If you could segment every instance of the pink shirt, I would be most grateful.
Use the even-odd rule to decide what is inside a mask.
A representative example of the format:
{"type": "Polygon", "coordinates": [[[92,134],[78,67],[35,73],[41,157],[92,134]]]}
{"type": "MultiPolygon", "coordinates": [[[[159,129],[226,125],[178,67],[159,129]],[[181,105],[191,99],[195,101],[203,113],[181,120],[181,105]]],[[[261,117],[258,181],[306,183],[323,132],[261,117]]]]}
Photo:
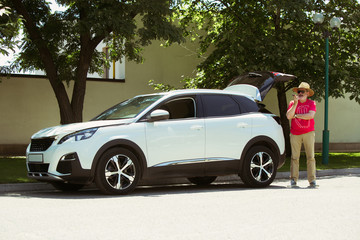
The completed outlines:
{"type": "MultiPolygon", "coordinates": [[[[307,120],[295,118],[291,119],[291,127],[290,132],[294,135],[299,135],[307,133],[315,130],[314,127],[314,123],[315,125],[314,119],[307,120]]],[[[316,112],[316,104],[313,100],[307,99],[307,101],[303,103],[299,101],[295,111],[295,114],[305,114],[310,112],[308,111],[312,111],[316,112]]],[[[289,105],[288,110],[293,106],[294,102],[295,101],[291,101],[289,105]]]]}

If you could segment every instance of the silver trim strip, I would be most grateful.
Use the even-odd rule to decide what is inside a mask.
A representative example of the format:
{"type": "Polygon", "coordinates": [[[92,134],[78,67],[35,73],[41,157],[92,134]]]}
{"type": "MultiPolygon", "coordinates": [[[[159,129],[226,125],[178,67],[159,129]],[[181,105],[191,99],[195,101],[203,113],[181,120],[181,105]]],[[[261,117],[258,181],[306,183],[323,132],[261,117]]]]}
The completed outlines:
{"type": "Polygon", "coordinates": [[[64,174],[60,176],[58,176],[54,175],[47,172],[28,172],[28,177],[33,179],[44,180],[64,180],[60,177],[72,175],[70,174],[64,174]]]}
{"type": "Polygon", "coordinates": [[[155,165],[152,167],[159,167],[172,166],[188,164],[192,164],[209,162],[213,162],[228,161],[233,161],[238,159],[224,158],[207,158],[205,159],[193,159],[181,160],[166,162],[155,165]]]}
{"type": "Polygon", "coordinates": [[[204,160],[207,162],[212,162],[227,161],[234,161],[239,159],[224,158],[208,158],[204,160]]]}

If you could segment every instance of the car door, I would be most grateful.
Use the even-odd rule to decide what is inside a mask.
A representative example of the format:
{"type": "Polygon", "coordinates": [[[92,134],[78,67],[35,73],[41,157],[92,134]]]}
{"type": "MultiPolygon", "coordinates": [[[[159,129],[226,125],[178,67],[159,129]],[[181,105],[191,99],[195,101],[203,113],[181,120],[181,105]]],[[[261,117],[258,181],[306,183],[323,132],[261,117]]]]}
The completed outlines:
{"type": "Polygon", "coordinates": [[[237,173],[239,166],[239,160],[243,149],[251,137],[252,133],[252,119],[251,114],[242,114],[239,104],[230,95],[203,95],[202,100],[204,107],[206,134],[206,145],[205,149],[206,167],[205,166],[206,175],[213,175],[233,173],[237,173]]]}
{"type": "Polygon", "coordinates": [[[193,168],[188,171],[198,171],[203,172],[203,168],[202,164],[205,156],[205,139],[204,118],[197,118],[197,109],[196,98],[192,96],[174,98],[156,108],[168,111],[170,114],[169,120],[165,120],[146,123],[146,130],[147,152],[148,167],[153,167],[157,168],[164,167],[168,167],[167,172],[169,167],[180,167],[178,166],[193,168]]]}

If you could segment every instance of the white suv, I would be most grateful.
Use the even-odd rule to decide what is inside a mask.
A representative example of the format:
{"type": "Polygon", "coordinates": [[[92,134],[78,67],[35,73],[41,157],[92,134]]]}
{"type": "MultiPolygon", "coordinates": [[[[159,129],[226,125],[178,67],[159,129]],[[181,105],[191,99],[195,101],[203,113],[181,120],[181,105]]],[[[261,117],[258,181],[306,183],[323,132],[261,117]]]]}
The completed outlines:
{"type": "Polygon", "coordinates": [[[148,179],[170,177],[184,177],[196,184],[209,184],[221,175],[238,174],[246,185],[253,187],[265,187],[272,183],[278,168],[284,164],[285,154],[283,131],[276,116],[270,113],[261,113],[257,103],[261,98],[259,90],[252,85],[233,85],[223,90],[181,90],[133,97],[111,108],[89,122],[62,125],[41,130],[32,136],[30,144],[27,149],[27,160],[28,176],[37,180],[49,182],[56,188],[62,190],[76,190],[94,181],[100,190],[108,194],[126,194],[135,188],[140,179],[148,179]]]}

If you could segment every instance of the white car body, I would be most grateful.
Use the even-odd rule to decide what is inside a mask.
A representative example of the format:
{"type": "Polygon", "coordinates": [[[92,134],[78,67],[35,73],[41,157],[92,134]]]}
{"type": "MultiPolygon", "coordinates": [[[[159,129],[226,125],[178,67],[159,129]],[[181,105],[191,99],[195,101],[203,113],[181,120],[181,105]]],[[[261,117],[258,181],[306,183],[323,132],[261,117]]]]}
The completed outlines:
{"type": "Polygon", "coordinates": [[[239,93],[236,89],[214,90],[180,90],[143,96],[156,96],[161,97],[148,106],[135,117],[115,120],[99,120],[65,125],[44,129],[31,136],[32,142],[27,149],[27,158],[28,176],[37,180],[50,182],[62,190],[67,190],[66,186],[81,186],[95,181],[104,193],[119,194],[127,193],[135,187],[140,178],[167,177],[187,177],[195,181],[208,179],[206,177],[238,173],[248,185],[256,187],[264,187],[271,183],[276,174],[276,169],[284,163],[285,146],[282,128],[275,119],[275,115],[255,111],[226,116],[206,116],[204,104],[206,98],[211,100],[213,95],[225,99],[247,99],[255,103],[255,99],[260,98],[256,87],[244,87],[246,93],[239,93]],[[262,153],[268,151],[269,164],[273,165],[272,171],[266,170],[265,163],[259,174],[268,174],[264,177],[251,175],[252,167],[246,173],[244,166],[247,153],[255,147],[263,147],[262,153]],[[191,106],[193,100],[195,116],[186,118],[164,119],[164,113],[170,113],[165,110],[157,110],[162,103],[171,104],[178,104],[184,102],[191,106]],[[102,160],[111,149],[126,149],[115,156],[125,156],[129,165],[135,165],[129,173],[121,172],[119,163],[114,164],[114,160],[102,160]],[[106,170],[99,166],[100,161],[107,161],[104,166],[106,170]],[[80,133],[76,137],[68,138],[69,134],[80,133]],[[119,169],[115,171],[110,165],[116,165],[119,169]],[[156,113],[163,119],[156,119],[156,113]],[[154,112],[154,120],[149,116],[154,112]],[[49,146],[43,146],[46,141],[49,146]],[[122,183],[123,179],[127,184],[122,183]]]}

